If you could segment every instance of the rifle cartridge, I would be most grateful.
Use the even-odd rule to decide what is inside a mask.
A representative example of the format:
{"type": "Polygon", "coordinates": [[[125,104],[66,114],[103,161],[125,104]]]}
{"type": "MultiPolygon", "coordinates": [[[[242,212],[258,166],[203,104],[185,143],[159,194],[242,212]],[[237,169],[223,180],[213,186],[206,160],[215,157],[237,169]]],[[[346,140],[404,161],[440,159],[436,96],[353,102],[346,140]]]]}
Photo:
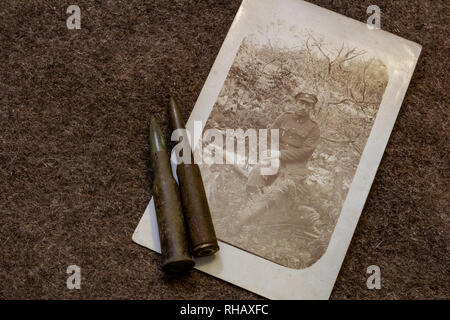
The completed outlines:
{"type": "Polygon", "coordinates": [[[154,179],[153,186],[153,190],[157,220],[161,245],[162,263],[162,269],[166,272],[182,272],[192,268],[195,264],[189,252],[189,244],[178,186],[172,175],[170,160],[161,130],[155,119],[152,116],[150,124],[150,156],[154,179]]]}
{"type": "MultiPolygon", "coordinates": [[[[181,194],[182,203],[186,220],[191,247],[191,251],[194,257],[200,257],[212,255],[217,252],[219,248],[208,203],[200,170],[198,165],[194,163],[194,159],[191,150],[191,164],[182,163],[178,164],[176,171],[177,173],[181,194]]],[[[185,129],[185,124],[182,117],[176,100],[171,96],[169,110],[170,120],[173,130],[180,129],[185,129]]]]}

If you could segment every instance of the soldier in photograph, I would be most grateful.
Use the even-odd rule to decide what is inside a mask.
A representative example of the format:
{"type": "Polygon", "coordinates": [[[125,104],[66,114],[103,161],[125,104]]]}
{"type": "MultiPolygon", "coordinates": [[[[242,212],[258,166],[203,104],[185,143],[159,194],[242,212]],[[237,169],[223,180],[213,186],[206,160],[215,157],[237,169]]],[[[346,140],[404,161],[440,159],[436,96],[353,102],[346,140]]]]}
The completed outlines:
{"type": "Polygon", "coordinates": [[[247,189],[250,194],[250,199],[243,209],[239,212],[237,217],[239,225],[245,224],[247,220],[265,211],[272,205],[287,195],[295,196],[302,191],[305,179],[307,178],[307,166],[310,159],[320,140],[320,130],[316,122],[311,119],[311,112],[313,111],[318,100],[315,95],[302,92],[288,98],[284,107],[284,112],[275,120],[269,129],[279,129],[279,153],[280,167],[277,174],[271,176],[261,175],[261,166],[267,164],[263,162],[257,165],[249,172],[247,179],[247,189]]]}

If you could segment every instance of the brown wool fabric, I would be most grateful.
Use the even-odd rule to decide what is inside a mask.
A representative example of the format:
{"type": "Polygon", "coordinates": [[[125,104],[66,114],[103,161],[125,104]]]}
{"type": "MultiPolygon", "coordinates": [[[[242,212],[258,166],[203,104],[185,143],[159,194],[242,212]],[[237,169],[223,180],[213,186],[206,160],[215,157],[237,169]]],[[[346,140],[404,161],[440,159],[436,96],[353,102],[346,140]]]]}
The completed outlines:
{"type": "MultiPolygon", "coordinates": [[[[131,242],[131,236],[151,196],[148,133],[149,116],[155,115],[168,139],[170,131],[166,109],[170,92],[176,93],[187,120],[240,4],[240,0],[93,1],[3,0],[0,8],[0,298],[99,299],[260,299],[257,295],[195,270],[187,276],[169,276],[161,272],[160,256],[131,242]],[[81,7],[81,30],[66,30],[67,6],[75,3],[81,7]],[[82,277],[81,291],[66,289],[67,267],[73,264],[80,266],[82,277]]],[[[331,299],[376,299],[449,298],[448,211],[449,151],[448,136],[449,5],[445,0],[379,0],[383,29],[423,45],[423,51],[369,196],[332,294],[331,299]],[[374,264],[381,267],[383,289],[370,291],[366,286],[366,267],[374,264]]],[[[367,20],[366,8],[374,1],[314,0],[313,3],[361,21],[367,20]]]]}

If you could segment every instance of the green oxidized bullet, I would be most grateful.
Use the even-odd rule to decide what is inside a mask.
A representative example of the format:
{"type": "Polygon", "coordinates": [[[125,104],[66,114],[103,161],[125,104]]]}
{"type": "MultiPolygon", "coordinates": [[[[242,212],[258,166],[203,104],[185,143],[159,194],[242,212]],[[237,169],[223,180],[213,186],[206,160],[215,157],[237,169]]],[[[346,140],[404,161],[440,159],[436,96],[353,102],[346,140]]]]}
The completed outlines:
{"type": "Polygon", "coordinates": [[[161,245],[162,261],[162,267],[165,272],[181,272],[190,269],[194,266],[194,262],[189,252],[189,243],[178,186],[174,178],[173,178],[169,155],[159,126],[152,116],[150,124],[150,151],[151,163],[154,175],[153,192],[161,245]]]}
{"type": "MultiPolygon", "coordinates": [[[[193,156],[191,151],[191,162],[187,164],[183,162],[178,165],[176,170],[181,192],[181,197],[186,221],[191,245],[192,254],[196,257],[208,256],[213,254],[219,250],[218,244],[203,183],[199,167],[193,160],[193,156]]],[[[169,112],[171,124],[173,129],[185,129],[185,124],[182,117],[177,103],[175,99],[171,96],[169,112]]]]}

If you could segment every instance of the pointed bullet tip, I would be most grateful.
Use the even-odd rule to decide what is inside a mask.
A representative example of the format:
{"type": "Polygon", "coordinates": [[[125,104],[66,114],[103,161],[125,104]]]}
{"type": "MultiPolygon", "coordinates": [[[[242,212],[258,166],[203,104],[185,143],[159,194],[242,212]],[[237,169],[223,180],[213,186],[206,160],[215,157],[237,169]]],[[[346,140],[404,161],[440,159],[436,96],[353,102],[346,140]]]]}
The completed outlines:
{"type": "Polygon", "coordinates": [[[177,105],[177,102],[175,98],[173,98],[175,97],[171,95],[170,98],[170,107],[173,107],[177,105]]]}
{"type": "Polygon", "coordinates": [[[156,152],[163,150],[166,150],[166,148],[163,135],[162,134],[160,127],[154,116],[151,116],[150,121],[150,135],[149,140],[150,138],[150,143],[151,151],[156,152]]]}
{"type": "Polygon", "coordinates": [[[169,112],[170,116],[170,120],[172,127],[174,130],[179,129],[185,129],[185,124],[182,117],[177,100],[172,96],[170,98],[169,112]]]}
{"type": "Polygon", "coordinates": [[[158,126],[159,126],[157,121],[156,120],[154,116],[151,116],[150,119],[150,125],[155,127],[158,126]]]}

